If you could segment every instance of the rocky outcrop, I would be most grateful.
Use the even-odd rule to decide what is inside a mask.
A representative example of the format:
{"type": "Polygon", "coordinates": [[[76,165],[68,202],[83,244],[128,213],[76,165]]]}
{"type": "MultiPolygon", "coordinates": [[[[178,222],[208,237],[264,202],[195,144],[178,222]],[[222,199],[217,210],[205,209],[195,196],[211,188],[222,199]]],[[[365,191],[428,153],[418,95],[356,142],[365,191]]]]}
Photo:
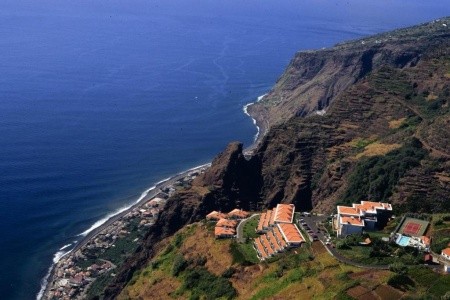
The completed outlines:
{"type": "Polygon", "coordinates": [[[434,22],[417,26],[368,37],[358,40],[337,45],[331,48],[314,51],[306,51],[297,53],[271,91],[260,101],[248,107],[248,111],[261,127],[268,129],[274,125],[283,123],[295,116],[304,116],[327,108],[345,90],[381,66],[389,66],[397,68],[414,67],[420,60],[423,53],[437,46],[445,39],[450,37],[448,29],[440,24],[446,20],[439,22],[434,22]]]}
{"type": "Polygon", "coordinates": [[[224,211],[229,211],[237,207],[245,209],[253,209],[257,206],[258,194],[263,181],[257,176],[259,172],[253,160],[247,161],[242,152],[243,148],[241,143],[234,142],[229,144],[227,148],[214,159],[210,168],[194,180],[191,187],[178,192],[170,198],[154,226],[152,226],[143,243],[118,271],[113,283],[107,287],[104,294],[105,299],[114,299],[120,292],[136,271],[144,266],[160,247],[161,241],[172,235],[186,225],[204,219],[207,214],[213,210],[224,211]]]}
{"type": "Polygon", "coordinates": [[[314,210],[326,213],[333,211],[337,203],[349,197],[351,187],[355,193],[350,195],[350,201],[364,200],[379,189],[384,197],[400,209],[413,209],[417,211],[441,211],[450,208],[450,156],[448,144],[450,106],[450,75],[450,33],[440,24],[431,23],[339,45],[331,49],[297,54],[274,88],[264,100],[249,109],[259,122],[266,122],[271,127],[249,159],[244,157],[241,143],[232,143],[214,159],[211,168],[194,180],[191,187],[178,192],[169,199],[165,209],[137,251],[118,271],[114,281],[105,291],[105,299],[113,299],[130,279],[135,271],[143,267],[155,253],[161,240],[173,234],[185,225],[202,219],[211,210],[228,211],[235,207],[252,210],[274,207],[278,202],[294,203],[298,210],[314,210]],[[310,115],[313,111],[326,108],[326,115],[310,115]]]}

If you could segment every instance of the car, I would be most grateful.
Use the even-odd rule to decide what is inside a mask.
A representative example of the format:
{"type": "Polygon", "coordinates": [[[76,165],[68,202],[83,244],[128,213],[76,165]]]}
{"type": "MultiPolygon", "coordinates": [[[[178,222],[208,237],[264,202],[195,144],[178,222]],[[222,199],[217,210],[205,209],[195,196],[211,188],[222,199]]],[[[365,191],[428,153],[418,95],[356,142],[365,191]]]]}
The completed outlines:
{"type": "Polygon", "coordinates": [[[304,222],[304,219],[302,218],[301,217],[300,222],[304,222]]]}
{"type": "Polygon", "coordinates": [[[313,235],[313,239],[314,241],[318,241],[319,239],[317,235],[313,235]]]}

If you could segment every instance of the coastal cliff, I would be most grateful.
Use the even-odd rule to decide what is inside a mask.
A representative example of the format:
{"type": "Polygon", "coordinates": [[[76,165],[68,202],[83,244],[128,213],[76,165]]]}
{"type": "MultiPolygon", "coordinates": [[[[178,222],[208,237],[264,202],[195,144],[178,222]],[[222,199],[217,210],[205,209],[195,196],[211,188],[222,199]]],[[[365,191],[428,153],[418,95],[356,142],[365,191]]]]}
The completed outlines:
{"type": "Polygon", "coordinates": [[[250,158],[244,158],[241,143],[231,143],[213,162],[208,170],[193,181],[191,186],[178,192],[168,200],[165,209],[144,239],[143,243],[118,271],[113,283],[105,289],[104,299],[114,299],[130,280],[134,272],[146,265],[153,256],[167,244],[164,239],[172,235],[186,225],[201,220],[212,210],[228,211],[235,207],[252,210],[274,207],[278,203],[294,203],[298,210],[312,210],[324,213],[332,213],[337,203],[348,203],[368,199],[393,202],[398,212],[413,211],[444,212],[450,207],[450,135],[450,32],[441,22],[450,22],[449,18],[439,21],[338,45],[330,49],[298,53],[274,87],[263,100],[249,107],[249,111],[260,124],[265,123],[267,132],[250,158]],[[312,113],[318,110],[327,111],[319,115],[312,113]]]}
{"type": "Polygon", "coordinates": [[[448,28],[441,25],[446,22],[444,18],[442,22],[430,23],[393,31],[339,44],[333,47],[324,49],[298,52],[291,61],[271,91],[260,101],[248,107],[248,112],[257,121],[258,125],[264,128],[269,128],[274,125],[283,123],[295,116],[306,116],[310,114],[327,108],[345,90],[350,86],[356,83],[381,66],[390,66],[396,68],[405,68],[415,66],[423,54],[432,45],[434,38],[440,39],[448,35],[448,28]]]}

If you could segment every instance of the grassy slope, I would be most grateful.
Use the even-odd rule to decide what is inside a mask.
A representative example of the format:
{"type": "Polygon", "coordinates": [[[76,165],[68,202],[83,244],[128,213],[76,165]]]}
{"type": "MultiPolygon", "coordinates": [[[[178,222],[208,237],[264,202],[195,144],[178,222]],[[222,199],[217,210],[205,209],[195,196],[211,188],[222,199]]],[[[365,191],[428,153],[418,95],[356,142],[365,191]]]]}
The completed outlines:
{"type": "Polygon", "coordinates": [[[289,299],[301,294],[303,299],[352,299],[348,294],[355,295],[361,294],[365,297],[373,297],[377,295],[383,299],[390,299],[393,295],[416,296],[428,294],[431,298],[444,295],[448,277],[440,276],[426,269],[419,267],[409,270],[408,276],[413,279],[414,284],[403,290],[395,289],[386,284],[393,273],[389,271],[371,270],[365,270],[342,264],[329,255],[325,248],[318,242],[288,252],[269,263],[262,263],[244,266],[233,262],[233,256],[230,250],[231,240],[215,240],[211,229],[203,224],[194,224],[180,231],[172,240],[167,248],[159,253],[143,270],[135,275],[118,299],[197,299],[208,299],[212,296],[195,289],[186,287],[186,282],[193,270],[205,270],[215,278],[210,288],[210,294],[216,293],[218,286],[224,286],[227,281],[231,283],[237,294],[236,299],[289,299]],[[187,262],[185,268],[175,276],[173,271],[175,262],[181,255],[187,262]],[[206,258],[206,261],[199,262],[200,258],[206,258]]]}

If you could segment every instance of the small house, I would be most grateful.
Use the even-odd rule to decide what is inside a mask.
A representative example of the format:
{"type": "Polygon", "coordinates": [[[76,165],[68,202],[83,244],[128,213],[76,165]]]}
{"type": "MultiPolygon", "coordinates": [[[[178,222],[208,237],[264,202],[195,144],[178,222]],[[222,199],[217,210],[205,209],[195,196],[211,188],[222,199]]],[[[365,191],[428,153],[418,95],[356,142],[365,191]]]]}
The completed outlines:
{"type": "Polygon", "coordinates": [[[449,260],[450,260],[450,248],[446,248],[442,250],[441,255],[444,259],[449,260]]]}

